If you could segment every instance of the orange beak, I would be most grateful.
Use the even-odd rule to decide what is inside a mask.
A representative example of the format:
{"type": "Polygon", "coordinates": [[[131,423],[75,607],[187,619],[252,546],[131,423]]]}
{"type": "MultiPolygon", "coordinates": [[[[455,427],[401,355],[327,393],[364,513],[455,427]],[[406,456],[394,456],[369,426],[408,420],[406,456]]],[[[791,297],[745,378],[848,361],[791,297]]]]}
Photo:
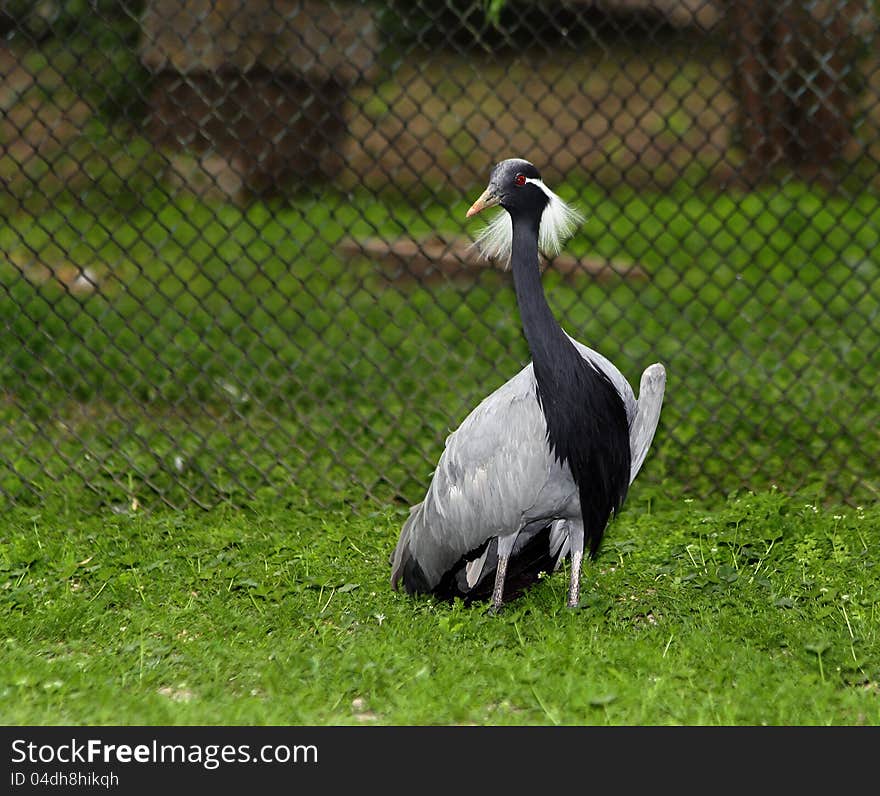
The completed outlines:
{"type": "Polygon", "coordinates": [[[495,194],[491,184],[472,205],[467,212],[466,217],[469,218],[477,214],[483,210],[491,207],[496,206],[500,203],[500,197],[495,194]]]}

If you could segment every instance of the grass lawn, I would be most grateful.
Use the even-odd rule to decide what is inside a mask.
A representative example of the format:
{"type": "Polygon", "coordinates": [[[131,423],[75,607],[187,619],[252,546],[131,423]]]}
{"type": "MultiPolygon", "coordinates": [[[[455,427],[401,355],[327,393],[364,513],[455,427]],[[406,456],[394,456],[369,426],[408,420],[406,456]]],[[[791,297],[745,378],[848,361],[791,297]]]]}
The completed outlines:
{"type": "Polygon", "coordinates": [[[6,513],[0,529],[0,695],[2,724],[762,724],[879,724],[880,715],[880,507],[828,509],[774,492],[730,498],[716,507],[665,499],[648,488],[635,487],[625,510],[613,523],[597,561],[585,569],[582,607],[565,609],[566,574],[556,572],[494,618],[479,606],[468,608],[398,595],[390,590],[388,557],[404,514],[400,509],[354,517],[346,508],[310,509],[294,494],[286,501],[201,511],[85,515],[55,505],[6,513]]]}

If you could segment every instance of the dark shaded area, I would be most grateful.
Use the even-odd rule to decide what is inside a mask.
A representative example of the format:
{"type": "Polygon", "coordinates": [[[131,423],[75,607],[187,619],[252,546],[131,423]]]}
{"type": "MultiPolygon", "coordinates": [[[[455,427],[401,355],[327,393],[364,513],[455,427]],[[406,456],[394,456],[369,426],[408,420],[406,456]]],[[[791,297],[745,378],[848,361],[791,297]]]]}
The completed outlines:
{"type": "Polygon", "coordinates": [[[320,82],[286,74],[276,74],[264,69],[256,69],[246,74],[228,70],[217,73],[200,72],[186,77],[166,70],[155,77],[150,94],[147,135],[156,146],[169,149],[183,149],[198,153],[215,152],[227,162],[248,193],[256,197],[277,195],[287,185],[332,180],[343,166],[342,149],[347,130],[343,110],[348,88],[332,78],[320,82]]]}
{"type": "Polygon", "coordinates": [[[860,43],[856,35],[855,4],[848,2],[810,4],[771,0],[733,0],[729,7],[728,23],[735,92],[739,101],[739,128],[746,159],[740,176],[752,184],[768,179],[777,167],[786,166],[806,178],[821,177],[828,179],[836,171],[851,140],[854,117],[855,61],[860,52],[860,43]]]}
{"type": "MultiPolygon", "coordinates": [[[[543,573],[552,573],[555,562],[549,551],[550,526],[548,525],[533,536],[517,555],[510,556],[505,582],[504,597],[505,602],[515,599],[540,579],[543,573]]],[[[494,574],[497,568],[497,538],[488,541],[489,550],[483,569],[483,576],[472,588],[468,588],[466,580],[466,567],[469,562],[478,559],[486,549],[486,544],[467,554],[451,569],[444,576],[432,593],[439,599],[449,601],[459,598],[467,604],[491,600],[494,583],[494,574]]]]}
{"type": "Polygon", "coordinates": [[[377,17],[385,46],[392,49],[426,45],[448,47],[463,52],[474,50],[506,51],[538,46],[549,50],[570,48],[589,43],[598,39],[611,42],[643,37],[662,38],[680,35],[680,30],[661,14],[651,10],[634,10],[617,7],[612,4],[563,4],[559,2],[508,2],[501,11],[496,24],[487,14],[482,5],[471,0],[452,0],[435,7],[403,0],[390,0],[379,8],[377,17]]]}

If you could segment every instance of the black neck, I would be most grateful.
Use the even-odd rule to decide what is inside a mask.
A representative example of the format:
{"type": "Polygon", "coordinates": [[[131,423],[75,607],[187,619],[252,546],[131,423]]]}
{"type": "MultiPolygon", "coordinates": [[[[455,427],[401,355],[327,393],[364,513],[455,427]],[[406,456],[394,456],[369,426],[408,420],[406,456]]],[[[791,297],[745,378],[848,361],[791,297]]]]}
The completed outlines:
{"type": "Polygon", "coordinates": [[[513,231],[511,255],[511,264],[517,300],[524,332],[536,370],[562,353],[575,350],[554,317],[545,296],[541,280],[538,246],[538,231],[536,222],[528,217],[513,218],[513,231]]]}

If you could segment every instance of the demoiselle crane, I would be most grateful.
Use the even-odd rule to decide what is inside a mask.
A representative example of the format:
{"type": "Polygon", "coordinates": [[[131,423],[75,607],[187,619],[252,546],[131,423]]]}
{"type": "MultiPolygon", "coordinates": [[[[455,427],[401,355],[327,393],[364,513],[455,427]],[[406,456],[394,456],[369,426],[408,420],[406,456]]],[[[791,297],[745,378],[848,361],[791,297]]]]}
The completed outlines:
{"type": "Polygon", "coordinates": [[[607,358],[568,336],[554,318],[542,288],[538,251],[554,256],[583,218],[544,184],[536,167],[523,159],[507,159],[495,165],[485,191],[468,210],[467,218],[499,204],[503,209],[475,241],[485,257],[509,259],[521,321],[533,361],[483,400],[448,437],[424,500],[411,508],[392,558],[391,587],[451,599],[458,596],[469,602],[491,598],[493,611],[536,581],[542,572],[551,573],[569,556],[571,562],[567,604],[574,608],[579,602],[581,566],[585,548],[595,557],[611,514],[618,512],[654,438],[665,390],[666,373],[662,364],[652,364],[642,373],[638,401],[625,377],[607,358]]]}

